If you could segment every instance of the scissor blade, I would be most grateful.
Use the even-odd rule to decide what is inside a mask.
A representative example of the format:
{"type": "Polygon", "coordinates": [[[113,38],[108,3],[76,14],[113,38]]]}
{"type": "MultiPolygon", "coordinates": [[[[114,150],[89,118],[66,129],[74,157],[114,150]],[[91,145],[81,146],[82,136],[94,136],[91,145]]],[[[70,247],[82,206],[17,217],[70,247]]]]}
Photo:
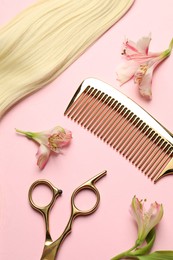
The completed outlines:
{"type": "Polygon", "coordinates": [[[56,258],[57,250],[57,246],[53,243],[47,246],[46,244],[43,250],[43,253],[40,260],[55,260],[56,258]]]}
{"type": "Polygon", "coordinates": [[[59,238],[50,244],[49,245],[45,245],[44,247],[42,256],[40,260],[55,260],[56,258],[57,253],[60,246],[62,242],[64,237],[61,235],[59,238]]]}

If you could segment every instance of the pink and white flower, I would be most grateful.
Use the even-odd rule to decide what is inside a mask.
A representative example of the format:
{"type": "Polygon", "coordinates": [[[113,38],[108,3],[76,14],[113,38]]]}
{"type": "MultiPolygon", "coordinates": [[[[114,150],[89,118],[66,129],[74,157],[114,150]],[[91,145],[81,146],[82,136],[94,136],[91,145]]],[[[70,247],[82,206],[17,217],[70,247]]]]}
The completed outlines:
{"type": "Polygon", "coordinates": [[[170,43],[169,48],[162,52],[155,53],[149,52],[149,45],[151,40],[151,36],[150,35],[146,37],[142,37],[137,43],[132,42],[134,41],[126,40],[123,44],[123,49],[122,54],[126,59],[124,63],[120,64],[117,68],[117,79],[120,83],[120,85],[122,85],[126,82],[130,80],[132,78],[134,78],[134,82],[137,86],[139,89],[140,94],[144,97],[150,99],[152,98],[152,91],[151,89],[153,72],[158,65],[171,54],[172,49],[173,45],[173,38],[170,43]]]}
{"type": "Polygon", "coordinates": [[[139,200],[135,195],[132,200],[131,208],[131,212],[133,216],[134,217],[138,227],[138,236],[137,243],[141,244],[146,238],[149,232],[159,223],[162,218],[163,214],[163,208],[162,204],[158,204],[157,202],[152,203],[148,211],[145,210],[144,206],[144,202],[140,201],[139,200]]]}
{"type": "Polygon", "coordinates": [[[44,168],[49,158],[51,153],[61,153],[61,148],[69,144],[72,138],[72,134],[71,131],[65,129],[59,126],[57,126],[52,129],[47,131],[37,132],[30,132],[22,131],[18,129],[16,129],[17,132],[24,135],[30,139],[31,139],[40,144],[38,151],[36,154],[37,160],[37,164],[41,170],[42,169],[44,168]]]}

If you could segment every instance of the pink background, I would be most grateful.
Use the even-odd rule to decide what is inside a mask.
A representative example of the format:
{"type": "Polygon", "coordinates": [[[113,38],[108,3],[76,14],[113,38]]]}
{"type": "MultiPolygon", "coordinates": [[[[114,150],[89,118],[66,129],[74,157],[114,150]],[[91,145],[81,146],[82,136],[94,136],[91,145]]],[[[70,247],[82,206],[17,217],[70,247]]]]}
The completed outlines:
{"type": "MultiPolygon", "coordinates": [[[[74,189],[87,180],[104,169],[108,171],[108,175],[97,183],[101,196],[100,208],[91,216],[76,219],[71,235],[64,241],[57,258],[62,259],[102,260],[109,259],[116,254],[129,248],[133,245],[137,235],[136,227],[129,211],[129,206],[134,195],[140,198],[147,198],[149,204],[156,201],[164,205],[164,218],[158,227],[156,240],[153,250],[173,249],[173,230],[172,226],[173,214],[173,204],[172,200],[173,188],[173,177],[169,176],[155,185],[138,170],[119,154],[107,145],[63,115],[64,111],[72,96],[83,79],[90,77],[96,77],[120,89],[116,81],[115,69],[121,60],[121,46],[125,36],[135,41],[142,36],[152,33],[151,51],[161,51],[167,48],[172,37],[173,7],[173,0],[136,0],[130,11],[112,28],[91,47],[72,65],[60,76],[53,83],[22,101],[6,114],[0,124],[0,227],[0,259],[11,260],[39,260],[41,255],[45,236],[44,223],[40,215],[31,208],[28,202],[28,189],[33,182],[41,177],[47,179],[63,190],[63,195],[58,200],[51,213],[50,224],[52,237],[56,239],[66,225],[70,212],[70,197],[74,189]],[[45,169],[41,173],[37,167],[35,155],[38,146],[27,139],[18,136],[15,132],[15,128],[31,131],[45,130],[53,127],[58,124],[72,131],[74,137],[71,144],[59,157],[51,157],[45,169]]],[[[173,127],[172,106],[173,88],[172,84],[173,80],[173,56],[170,56],[155,72],[153,83],[153,98],[151,102],[147,102],[140,97],[137,90],[133,85],[132,81],[122,87],[121,90],[149,112],[171,131],[173,127]]],[[[0,23],[4,24],[22,9],[32,3],[32,0],[0,0],[0,23]]],[[[85,193],[77,201],[86,208],[89,203],[87,198],[94,199],[90,194],[85,193]]],[[[47,192],[42,190],[40,195],[46,198],[47,192]]]]}

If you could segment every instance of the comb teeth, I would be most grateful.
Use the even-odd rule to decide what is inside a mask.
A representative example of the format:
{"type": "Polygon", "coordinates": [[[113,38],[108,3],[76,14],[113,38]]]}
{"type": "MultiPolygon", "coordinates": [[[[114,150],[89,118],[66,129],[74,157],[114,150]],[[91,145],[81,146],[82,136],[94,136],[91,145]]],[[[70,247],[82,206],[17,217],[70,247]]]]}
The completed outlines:
{"type": "Polygon", "coordinates": [[[170,143],[147,124],[138,116],[119,101],[109,95],[104,93],[98,89],[88,86],[75,101],[70,103],[70,104],[64,114],[69,117],[88,130],[118,151],[130,161],[152,180],[156,181],[160,174],[167,165],[173,156],[173,147],[170,143]]]}

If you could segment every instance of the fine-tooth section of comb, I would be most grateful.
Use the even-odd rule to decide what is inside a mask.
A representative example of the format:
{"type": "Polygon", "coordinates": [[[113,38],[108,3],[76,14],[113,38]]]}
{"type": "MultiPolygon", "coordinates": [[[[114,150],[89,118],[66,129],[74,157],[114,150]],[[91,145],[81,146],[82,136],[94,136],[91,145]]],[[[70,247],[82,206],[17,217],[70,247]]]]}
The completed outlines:
{"type": "Polygon", "coordinates": [[[173,173],[173,137],[171,133],[156,120],[138,105],[126,96],[111,86],[97,79],[89,78],[82,83],[77,90],[69,104],[65,112],[67,116],[78,123],[118,151],[147,176],[155,182],[164,176],[173,173]]]}

